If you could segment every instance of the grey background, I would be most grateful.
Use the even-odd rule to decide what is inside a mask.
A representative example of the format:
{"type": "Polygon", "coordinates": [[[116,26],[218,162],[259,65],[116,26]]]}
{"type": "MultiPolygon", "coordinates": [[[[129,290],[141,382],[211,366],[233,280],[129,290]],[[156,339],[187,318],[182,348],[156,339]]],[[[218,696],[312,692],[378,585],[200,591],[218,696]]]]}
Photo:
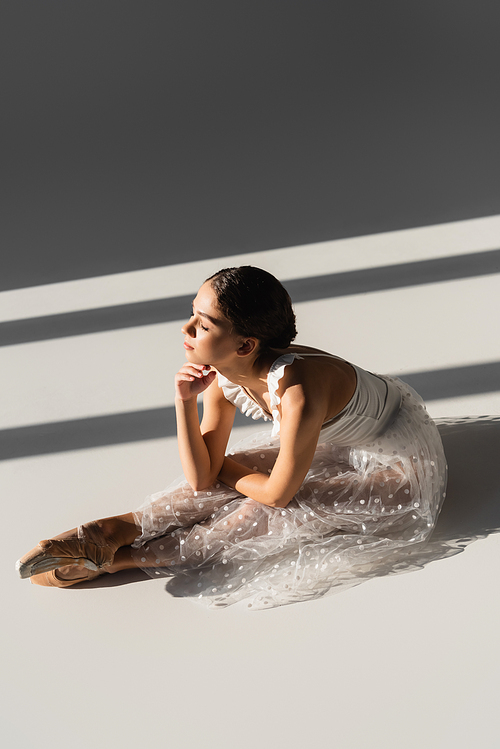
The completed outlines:
{"type": "Polygon", "coordinates": [[[3,2],[0,11],[2,111],[1,290],[193,260],[496,214],[500,206],[498,133],[500,125],[498,28],[500,7],[496,1],[448,0],[390,1],[201,0],[129,2],[122,0],[45,0],[41,2],[3,2]]]}

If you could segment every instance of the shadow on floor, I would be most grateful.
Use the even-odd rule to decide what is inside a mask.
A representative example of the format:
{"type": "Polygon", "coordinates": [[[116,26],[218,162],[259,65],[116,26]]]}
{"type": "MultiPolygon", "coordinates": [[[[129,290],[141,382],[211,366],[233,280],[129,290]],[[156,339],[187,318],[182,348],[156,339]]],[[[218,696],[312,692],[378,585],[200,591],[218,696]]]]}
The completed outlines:
{"type": "Polygon", "coordinates": [[[447,496],[431,540],[431,545],[437,541],[458,542],[465,546],[473,541],[500,530],[500,468],[498,460],[500,453],[500,416],[477,417],[437,420],[449,464],[449,475],[447,496]]]}

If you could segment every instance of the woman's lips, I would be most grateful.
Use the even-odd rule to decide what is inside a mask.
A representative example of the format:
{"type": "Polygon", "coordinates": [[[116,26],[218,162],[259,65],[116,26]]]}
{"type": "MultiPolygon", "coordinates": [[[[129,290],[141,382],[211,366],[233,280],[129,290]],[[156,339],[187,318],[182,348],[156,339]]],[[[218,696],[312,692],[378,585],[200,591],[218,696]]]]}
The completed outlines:
{"type": "Polygon", "coordinates": [[[192,346],[188,345],[185,341],[184,344],[183,343],[185,349],[188,350],[194,350],[192,346]]]}

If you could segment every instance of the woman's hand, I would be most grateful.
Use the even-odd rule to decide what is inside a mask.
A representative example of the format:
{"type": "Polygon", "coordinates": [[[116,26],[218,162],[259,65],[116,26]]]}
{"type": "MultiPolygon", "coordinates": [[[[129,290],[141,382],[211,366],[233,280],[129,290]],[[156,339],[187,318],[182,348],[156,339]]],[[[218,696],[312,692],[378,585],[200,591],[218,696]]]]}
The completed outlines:
{"type": "Polygon", "coordinates": [[[175,402],[178,445],[184,475],[194,491],[205,489],[215,481],[222,465],[236,407],[227,400],[215,381],[216,377],[216,370],[210,371],[208,366],[199,365],[186,362],[175,377],[176,397],[175,402]],[[203,419],[200,425],[196,396],[203,391],[203,419]]]}
{"type": "Polygon", "coordinates": [[[210,365],[202,365],[187,363],[181,367],[175,378],[175,396],[177,400],[183,401],[187,401],[197,397],[201,393],[213,382],[216,376],[215,370],[210,370],[210,365]]]}

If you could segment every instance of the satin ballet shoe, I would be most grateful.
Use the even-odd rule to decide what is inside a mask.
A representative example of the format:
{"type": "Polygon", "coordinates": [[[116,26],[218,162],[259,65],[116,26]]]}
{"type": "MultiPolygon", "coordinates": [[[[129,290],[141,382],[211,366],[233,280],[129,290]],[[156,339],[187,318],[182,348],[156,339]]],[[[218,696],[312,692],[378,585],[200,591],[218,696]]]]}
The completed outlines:
{"type": "Polygon", "coordinates": [[[37,585],[51,587],[64,588],[72,586],[76,584],[92,580],[104,574],[103,570],[92,571],[90,570],[86,570],[87,575],[73,579],[62,579],[57,576],[57,570],[55,569],[48,572],[36,574],[31,576],[31,583],[37,585]]]}
{"type": "Polygon", "coordinates": [[[119,544],[106,537],[96,522],[90,522],[78,528],[76,536],[65,538],[43,540],[33,549],[16,563],[16,568],[23,579],[27,578],[40,573],[46,573],[63,566],[75,565],[84,567],[90,571],[96,572],[111,564],[119,544]]]}

